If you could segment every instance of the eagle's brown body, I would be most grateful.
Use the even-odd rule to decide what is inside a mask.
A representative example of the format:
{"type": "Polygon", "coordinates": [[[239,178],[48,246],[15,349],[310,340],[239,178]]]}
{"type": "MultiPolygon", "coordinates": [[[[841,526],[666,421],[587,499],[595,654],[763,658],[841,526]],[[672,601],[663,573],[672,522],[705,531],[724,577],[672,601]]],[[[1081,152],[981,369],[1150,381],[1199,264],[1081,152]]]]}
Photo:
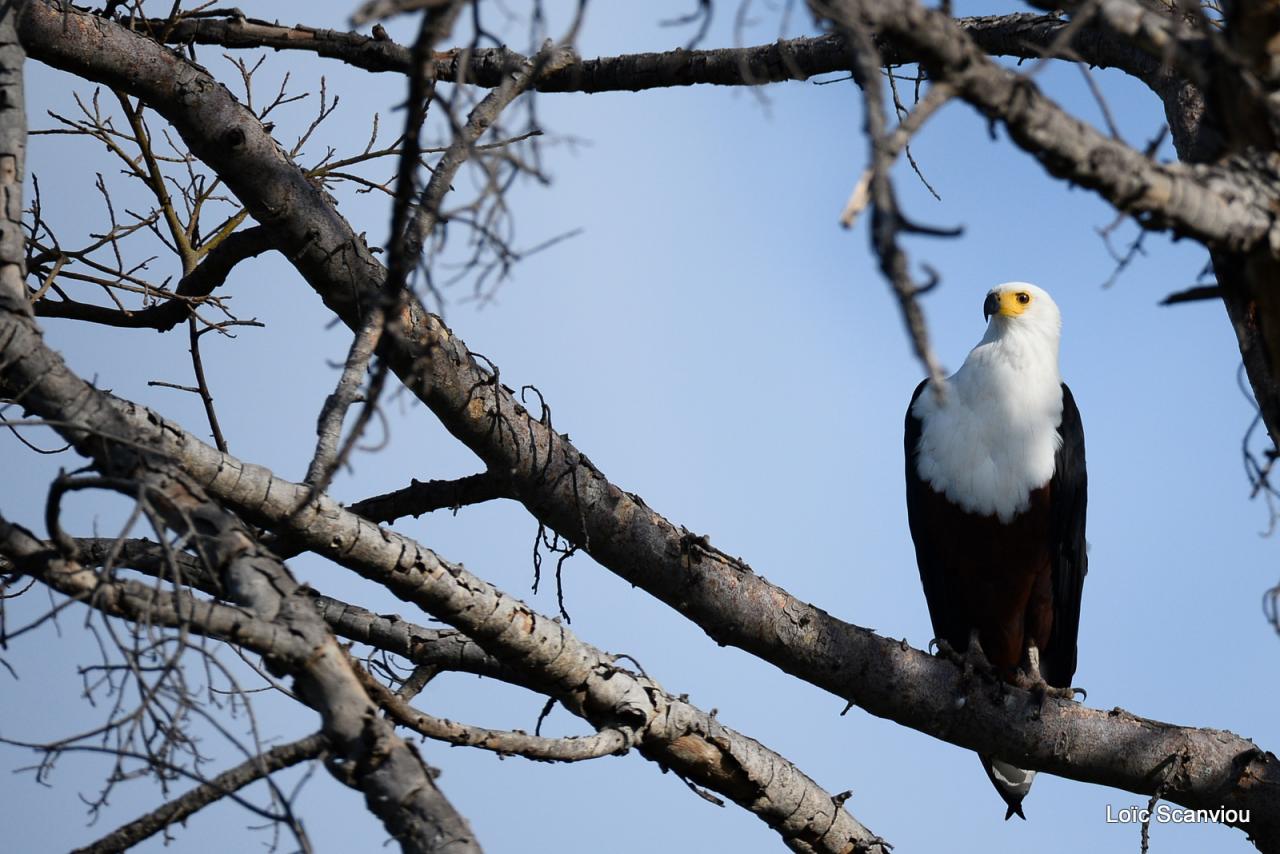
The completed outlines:
{"type": "Polygon", "coordinates": [[[1047,485],[1031,493],[1029,508],[1006,525],[996,518],[965,512],[933,489],[926,487],[918,511],[921,527],[927,527],[931,550],[946,564],[941,595],[945,602],[930,608],[935,635],[962,652],[969,643],[970,629],[976,629],[981,646],[989,662],[1006,678],[1012,678],[1015,669],[1022,665],[1029,642],[1048,654],[1054,611],[1049,531],[1051,487],[1047,485]]]}

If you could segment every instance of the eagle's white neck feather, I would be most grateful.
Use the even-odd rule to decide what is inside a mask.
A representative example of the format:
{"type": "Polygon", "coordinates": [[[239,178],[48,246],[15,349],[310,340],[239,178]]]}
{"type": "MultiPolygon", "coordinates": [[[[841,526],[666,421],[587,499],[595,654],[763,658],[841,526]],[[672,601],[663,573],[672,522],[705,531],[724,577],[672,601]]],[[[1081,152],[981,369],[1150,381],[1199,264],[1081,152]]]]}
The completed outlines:
{"type": "Polygon", "coordinates": [[[1029,507],[1031,491],[1045,485],[1054,474],[1055,455],[1062,442],[1059,431],[1063,404],[1058,359],[1061,320],[1057,307],[1043,290],[1021,282],[1000,286],[997,291],[1013,287],[1033,293],[1033,300],[1024,313],[1016,317],[992,316],[986,334],[947,383],[944,398],[940,403],[931,387],[925,387],[911,411],[923,423],[916,468],[921,479],[968,512],[996,516],[1005,524],[1029,507]]]}

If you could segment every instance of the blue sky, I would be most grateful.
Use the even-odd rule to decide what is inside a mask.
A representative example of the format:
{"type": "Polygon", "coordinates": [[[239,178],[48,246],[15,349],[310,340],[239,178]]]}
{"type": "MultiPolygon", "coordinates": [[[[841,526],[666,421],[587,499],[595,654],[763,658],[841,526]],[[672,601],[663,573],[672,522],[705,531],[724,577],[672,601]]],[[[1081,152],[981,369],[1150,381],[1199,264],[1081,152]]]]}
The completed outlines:
{"type": "MultiPolygon", "coordinates": [[[[902,413],[920,374],[862,227],[844,232],[836,219],[866,159],[858,92],[846,83],[781,83],[760,93],[711,87],[639,93],[539,96],[542,126],[583,143],[547,148],[551,186],[520,185],[512,196],[520,243],[529,246],[578,227],[583,234],[524,260],[486,306],[453,297],[446,319],[470,347],[497,362],[508,385],[536,384],[553,407],[555,422],[613,481],[799,596],[847,620],[924,647],[931,635],[906,523],[901,460],[902,413]]],[[[982,333],[981,300],[991,284],[1026,279],[1047,288],[1064,311],[1062,368],[1082,410],[1089,458],[1091,571],[1085,586],[1077,683],[1089,689],[1089,704],[1186,724],[1230,729],[1275,750],[1280,730],[1256,686],[1269,683],[1280,651],[1258,603],[1276,577],[1264,506],[1250,501],[1239,448],[1253,409],[1235,385],[1239,357],[1224,310],[1213,302],[1160,309],[1159,298],[1193,283],[1206,258],[1201,247],[1152,234],[1143,255],[1108,289],[1113,263],[1096,231],[1114,218],[1096,197],[1052,180],[966,106],[949,105],[912,147],[940,202],[903,169],[897,183],[906,213],[922,222],[966,227],[962,240],[910,240],[909,253],[943,275],[924,303],[940,359],[953,370],[982,333]]],[[[787,756],[832,792],[852,789],[851,812],[905,852],[969,845],[1051,851],[1138,846],[1138,827],[1105,824],[1105,812],[1145,801],[1133,794],[1041,776],[1026,803],[1029,822],[1002,822],[1003,807],[971,753],[865,714],[736,650],[721,648],[668,608],[579,555],[565,565],[565,592],[575,631],[596,646],[633,655],[663,684],[787,756]]],[[[422,751],[489,851],[610,851],[779,850],[777,836],[744,810],[714,808],[638,755],[556,767],[426,743],[422,751]]],[[[239,314],[268,324],[206,345],[206,362],[232,452],[296,479],[306,470],[317,412],[348,344],[312,292],[277,256],[245,264],[228,288],[239,314]]],[[[0,673],[0,736],[52,739],[103,720],[81,697],[76,667],[93,657],[81,614],[68,612],[60,628],[17,639],[4,654],[21,679],[0,673]]],[[[45,322],[48,336],[76,369],[119,394],[155,406],[204,436],[200,409],[182,393],[146,387],[148,379],[189,382],[185,336],[45,322]]],[[[105,766],[92,757],[66,756],[45,789],[23,774],[0,775],[0,811],[17,851],[59,850],[85,842],[161,799],[138,783],[121,789],[97,827],[86,828],[77,792],[94,792],[105,766]]],[[[520,507],[504,502],[404,522],[401,529],[509,591],[554,614],[554,586],[529,593],[535,523],[520,507]]],[[[332,489],[348,501],[423,479],[468,474],[480,464],[404,394],[389,400],[389,447],[360,457],[332,489]]],[[[266,79],[292,69],[296,86],[314,91],[320,75],[345,99],[310,149],[362,147],[373,110],[396,127],[402,82],[294,54],[267,56],[266,79]]],[[[101,225],[92,174],[117,170],[89,143],[33,138],[29,162],[66,244],[101,225]]],[[[430,712],[492,727],[532,729],[542,699],[473,677],[441,676],[419,700],[430,712]]],[[[299,808],[319,851],[377,850],[384,837],[359,798],[317,772],[305,788],[299,808]]],[[[584,56],[672,48],[688,33],[654,26],[690,2],[594,6],[578,43],[584,56]]],[[[42,503],[30,501],[66,457],[37,458],[0,435],[0,512],[42,532],[42,503]]],[[[247,812],[222,807],[176,831],[175,851],[254,850],[270,838],[247,812]]],[[[1127,141],[1141,147],[1164,120],[1154,95],[1115,74],[1097,73],[1127,141]]],[[[322,590],[387,612],[404,606],[323,562],[299,559],[290,566],[322,590]]],[[[1216,827],[1160,826],[1152,830],[1154,851],[1247,850],[1243,833],[1216,827]]],[[[48,127],[43,109],[70,110],[71,79],[31,64],[28,81],[32,127],[48,127]]],[[[1093,122],[1101,119],[1077,69],[1048,67],[1036,79],[1058,100],[1093,122]]],[[[266,734],[297,738],[317,725],[311,713],[263,694],[256,704],[266,734]]],[[[387,230],[386,199],[339,193],[342,212],[373,240],[387,230]]],[[[124,505],[87,494],[72,500],[72,519],[113,533],[124,505]]],[[[289,12],[316,26],[342,27],[347,4],[320,3],[289,12]]],[[[761,6],[746,42],[776,39],[778,14],[761,6]]],[[[49,605],[39,591],[9,604],[11,626],[49,605]]],[[[733,44],[732,9],[723,7],[705,44],[733,44]]],[[[235,70],[212,49],[200,61],[230,84],[235,70]]],[[[559,710],[547,722],[552,732],[583,732],[582,724],[559,710]]],[[[31,753],[2,748],[0,767],[28,765],[31,753]]],[[[237,760],[210,736],[215,770],[237,760]]],[[[310,119],[308,105],[277,118],[281,127],[310,119]]],[[[958,3],[960,12],[1002,10],[958,3]]],[[[156,278],[176,274],[161,258],[156,278]]]]}

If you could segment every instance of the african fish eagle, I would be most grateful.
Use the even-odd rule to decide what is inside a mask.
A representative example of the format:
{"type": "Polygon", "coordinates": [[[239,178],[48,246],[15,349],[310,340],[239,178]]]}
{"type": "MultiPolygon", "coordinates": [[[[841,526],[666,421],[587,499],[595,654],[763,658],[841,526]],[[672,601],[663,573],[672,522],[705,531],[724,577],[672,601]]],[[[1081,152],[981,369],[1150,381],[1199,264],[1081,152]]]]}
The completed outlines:
{"type": "MultiPolygon", "coordinates": [[[[1061,319],[1058,307],[1045,291],[1029,283],[1015,282],[995,286],[986,296],[982,311],[989,322],[984,336],[938,395],[926,379],[915,389],[905,422],[906,486],[909,522],[935,638],[955,651],[982,656],[1005,681],[1068,690],[1075,671],[1081,595],[1087,564],[1085,538],[1086,492],[1085,448],[1080,416],[1068,386],[1061,380],[1058,363],[1061,319]]],[[[1025,819],[1021,804],[1036,774],[983,755],[983,767],[1008,806],[1006,820],[1015,814],[1025,819]]]]}

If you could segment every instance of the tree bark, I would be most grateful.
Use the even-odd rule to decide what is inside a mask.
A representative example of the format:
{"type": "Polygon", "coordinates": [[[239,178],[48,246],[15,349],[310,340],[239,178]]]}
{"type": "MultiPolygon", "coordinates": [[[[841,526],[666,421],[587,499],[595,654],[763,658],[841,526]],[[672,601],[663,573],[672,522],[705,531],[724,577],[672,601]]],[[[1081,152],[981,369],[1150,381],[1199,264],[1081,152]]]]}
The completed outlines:
{"type": "Polygon", "coordinates": [[[25,242],[22,221],[22,187],[25,170],[25,153],[27,137],[23,80],[23,66],[26,55],[17,33],[16,22],[25,4],[16,0],[0,0],[0,309],[30,314],[25,285],[25,242]]]}

